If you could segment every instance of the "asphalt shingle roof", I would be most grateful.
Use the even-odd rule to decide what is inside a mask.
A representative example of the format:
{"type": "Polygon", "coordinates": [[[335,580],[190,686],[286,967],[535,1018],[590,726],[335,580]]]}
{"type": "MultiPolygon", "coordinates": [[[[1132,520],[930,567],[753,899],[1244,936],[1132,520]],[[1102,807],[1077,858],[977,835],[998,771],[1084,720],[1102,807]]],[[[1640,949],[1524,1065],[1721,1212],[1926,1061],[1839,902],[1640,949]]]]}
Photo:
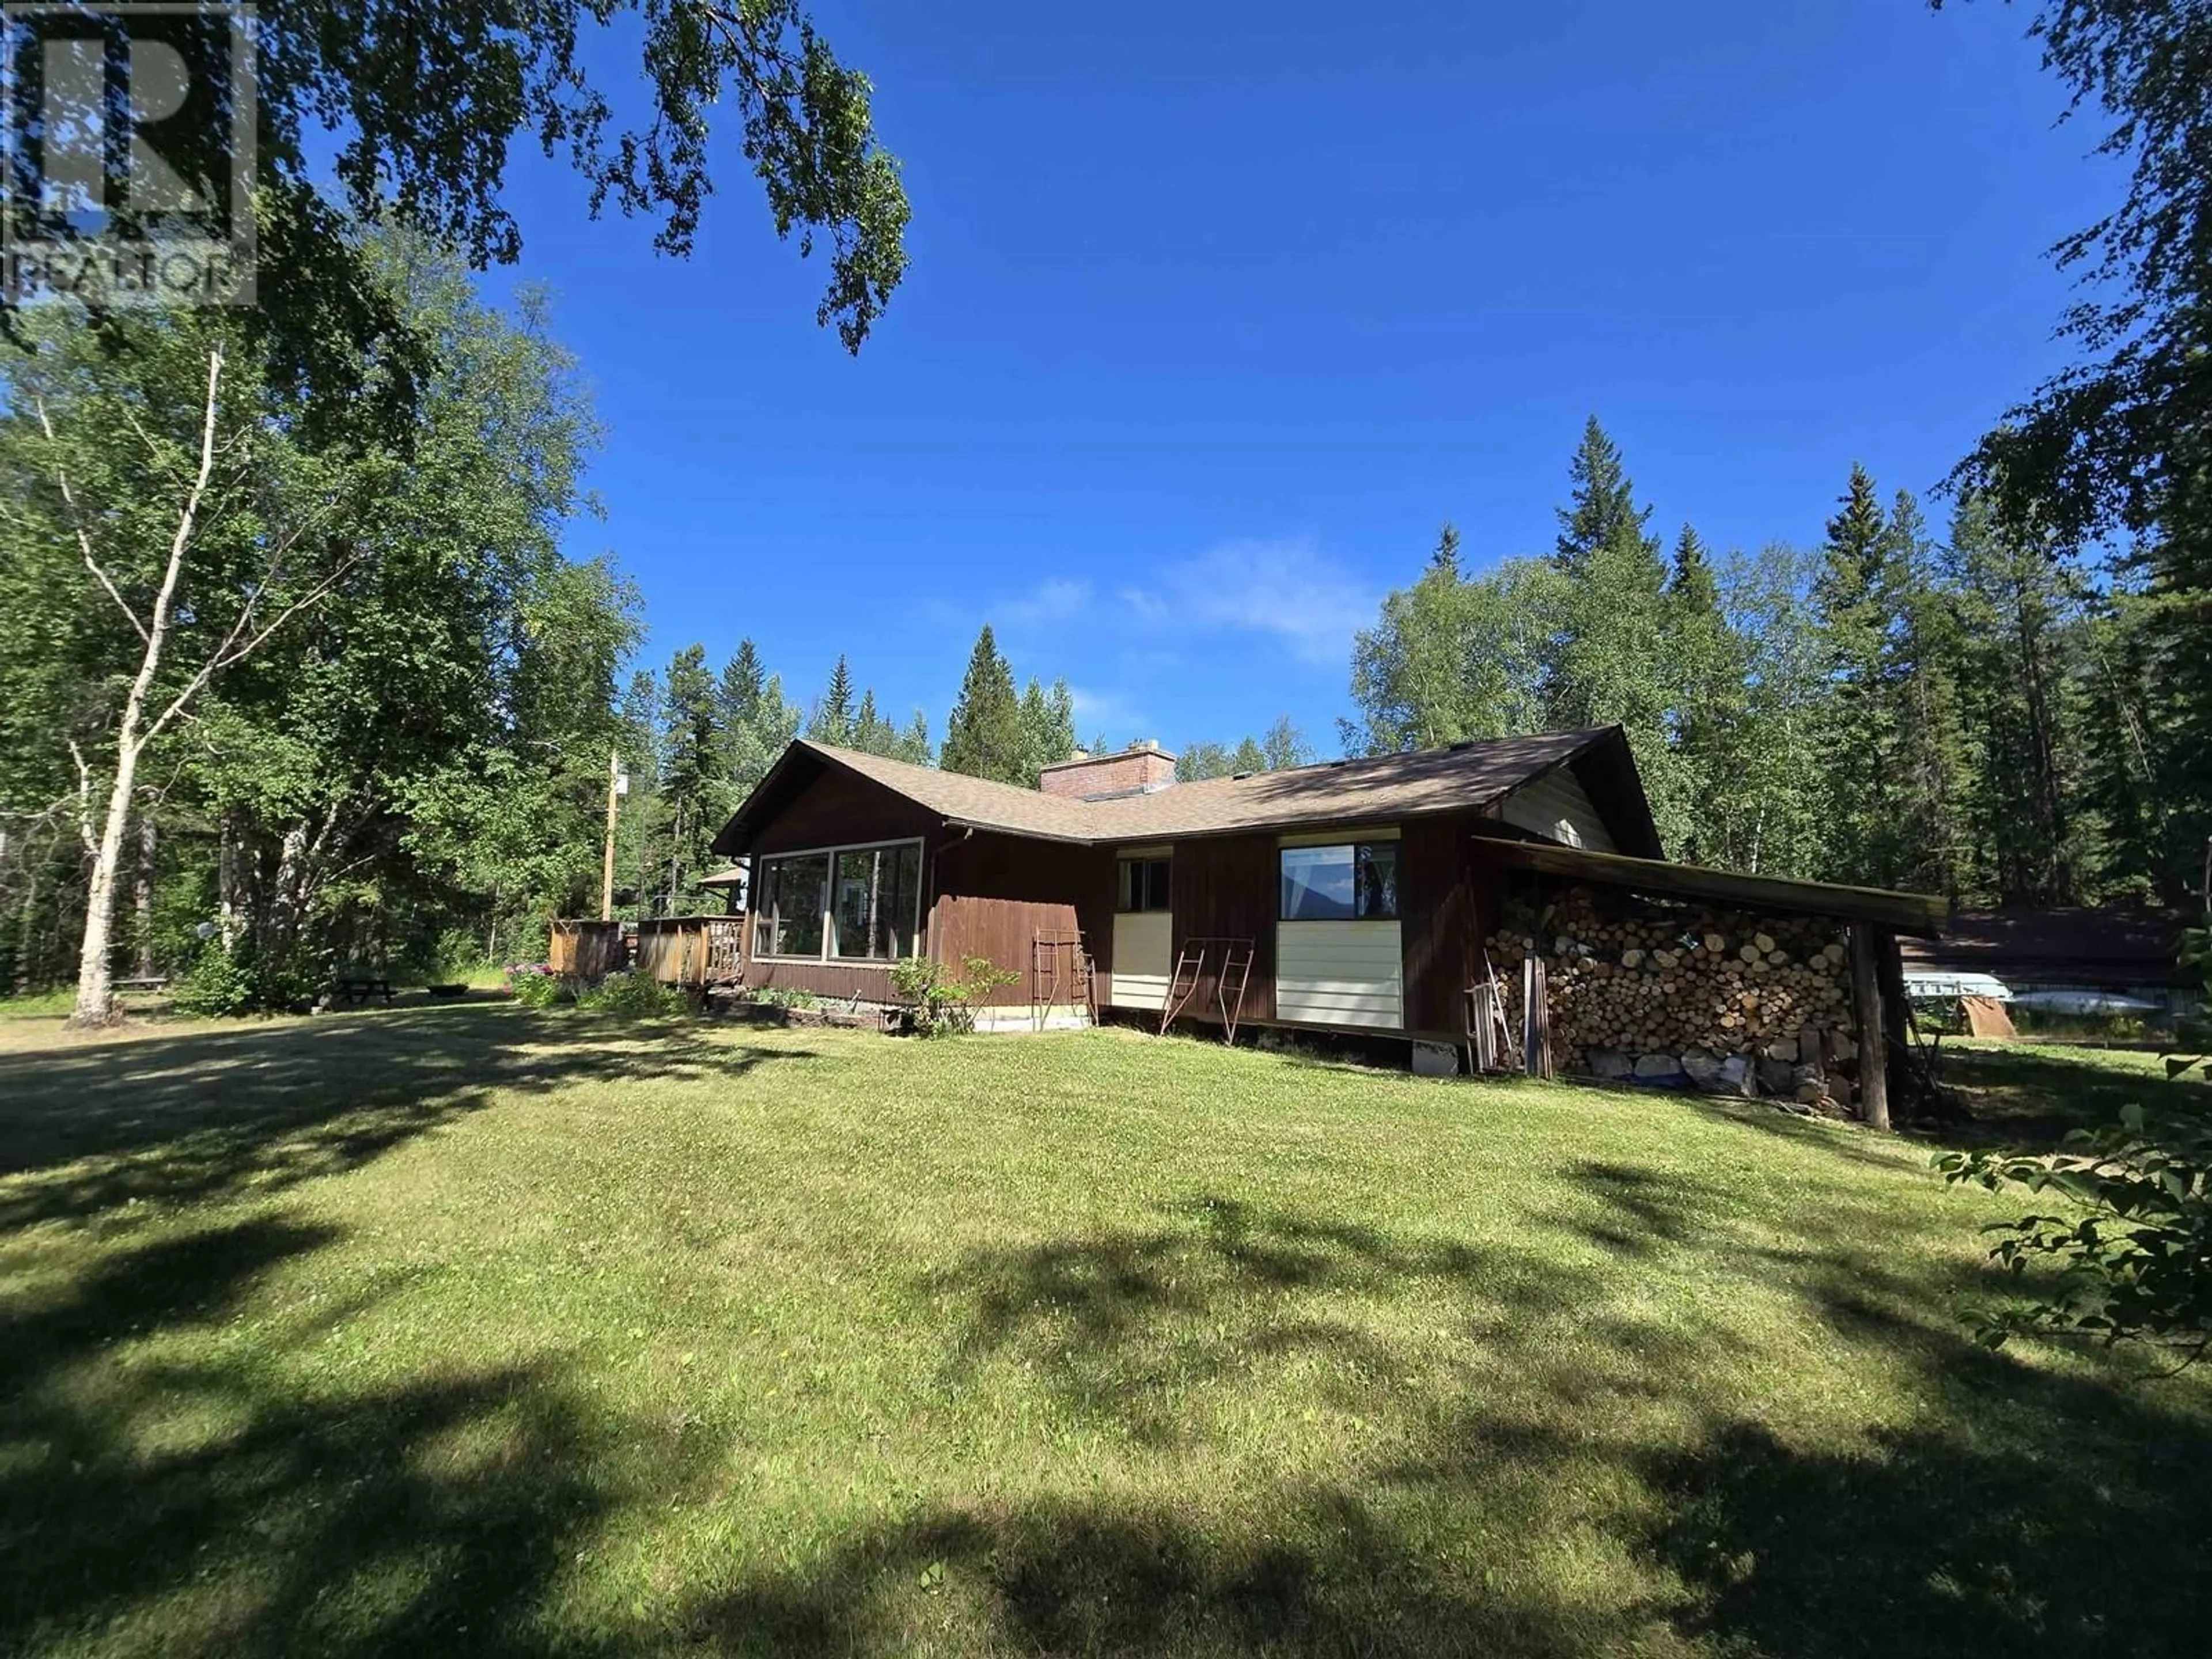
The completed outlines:
{"type": "Polygon", "coordinates": [[[1111,842],[1370,819],[1380,823],[1426,812],[1485,806],[1585,750],[1614,730],[1605,728],[1488,740],[1436,750],[1343,761],[1231,778],[1177,784],[1152,792],[1090,801],[1068,799],[805,740],[797,745],[885,787],[953,821],[986,830],[1071,841],[1111,842]]]}

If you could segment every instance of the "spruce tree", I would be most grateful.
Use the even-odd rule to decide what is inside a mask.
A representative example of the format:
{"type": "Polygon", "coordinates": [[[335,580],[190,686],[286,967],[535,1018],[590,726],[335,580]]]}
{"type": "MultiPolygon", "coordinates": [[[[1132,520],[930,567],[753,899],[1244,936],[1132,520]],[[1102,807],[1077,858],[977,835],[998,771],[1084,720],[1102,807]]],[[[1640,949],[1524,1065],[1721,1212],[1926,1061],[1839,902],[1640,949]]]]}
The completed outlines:
{"type": "Polygon", "coordinates": [[[764,774],[774,756],[759,739],[757,731],[766,678],[754,641],[746,637],[723,667],[718,689],[717,704],[723,756],[723,770],[734,798],[741,799],[764,774]]]}
{"type": "Polygon", "coordinates": [[[1066,762],[1076,748],[1073,692],[1065,679],[1056,680],[1048,690],[1034,678],[1027,684],[1021,700],[1020,718],[1028,754],[1027,782],[1034,787],[1043,768],[1066,762]]]}
{"type": "Polygon", "coordinates": [[[2065,562],[2004,521],[1984,495],[1969,490],[1958,501],[1943,561],[1943,580],[1956,620],[1954,663],[1965,766],[1960,788],[1966,883],[1975,900],[2005,904],[2069,904],[2088,898],[2091,803],[2136,824],[2147,775],[2124,649],[2102,650],[2117,635],[2094,635],[2075,574],[2065,562]],[[2084,730],[2105,732],[2114,738],[2087,752],[2084,730]]]}
{"type": "Polygon", "coordinates": [[[694,645],[678,652],[670,663],[664,682],[661,738],[662,771],[660,793],[666,821],[666,892],[672,902],[688,896],[709,860],[708,845],[720,828],[731,805],[724,784],[722,745],[717,717],[717,683],[708,667],[703,647],[694,645]]]}
{"type": "Polygon", "coordinates": [[[1813,604],[1832,694],[1818,748],[1826,788],[1822,817],[1827,844],[1820,875],[1840,882],[1881,885],[1891,876],[1898,793],[1899,730],[1889,679],[1893,606],[1893,537],[1873,479],[1863,466],[1855,464],[1838,510],[1828,521],[1820,569],[1813,586],[1813,604]]]}
{"type": "Polygon", "coordinates": [[[1875,873],[1888,884],[1960,899],[1968,883],[1969,837],[1964,815],[1966,765],[1959,679],[1962,647],[1954,597],[1941,586],[1936,553],[1915,497],[1901,489],[1894,498],[1888,524],[1887,575],[1893,617],[1887,634],[1884,686],[1896,732],[1895,807],[1875,873]]]}
{"type": "Polygon", "coordinates": [[[841,747],[855,747],[856,726],[853,684],[848,660],[841,653],[826,690],[815,706],[808,723],[807,735],[814,741],[841,747]]]}
{"type": "Polygon", "coordinates": [[[1437,544],[1431,556],[1431,568],[1454,580],[1461,576],[1460,562],[1461,536],[1454,524],[1447,520],[1441,528],[1437,544]]]}
{"type": "Polygon", "coordinates": [[[1562,531],[1557,541],[1556,562],[1566,572],[1578,574],[1601,547],[1624,545],[1631,536],[1642,540],[1650,509],[1636,506],[1632,483],[1627,477],[1620,450],[1592,414],[1570,468],[1571,491],[1570,506],[1557,512],[1562,531]]]}
{"type": "Polygon", "coordinates": [[[986,623],[975,643],[958,700],[950,719],[939,763],[946,770],[1023,787],[1032,781],[1029,739],[1022,721],[1021,707],[1009,665],[997,650],[993,629],[986,623]]]}
{"type": "Polygon", "coordinates": [[[1741,839],[1740,824],[1733,822],[1738,803],[1735,784],[1741,773],[1740,746],[1745,739],[1745,651],[1722,610],[1718,582],[1704,544],[1692,526],[1686,522],[1677,538],[1664,594],[1665,647],[1675,676],[1671,729],[1678,781],[1691,803],[1679,854],[1692,863],[1720,860],[1741,839]]]}
{"type": "Polygon", "coordinates": [[[1678,763],[1670,730],[1678,677],[1671,653],[1666,591],[1668,574],[1658,543],[1644,533],[1650,510],[1638,507],[1616,447],[1593,419],[1571,467],[1572,505],[1560,511],[1558,607],[1545,646],[1544,698],[1547,724],[1567,730],[1619,723],[1636,755],[1663,844],[1673,849],[1686,839],[1696,805],[1694,787],[1678,763]]]}
{"type": "Polygon", "coordinates": [[[720,690],[720,717],[726,730],[744,726],[757,716],[765,677],[754,641],[746,636],[722,670],[720,690]]]}

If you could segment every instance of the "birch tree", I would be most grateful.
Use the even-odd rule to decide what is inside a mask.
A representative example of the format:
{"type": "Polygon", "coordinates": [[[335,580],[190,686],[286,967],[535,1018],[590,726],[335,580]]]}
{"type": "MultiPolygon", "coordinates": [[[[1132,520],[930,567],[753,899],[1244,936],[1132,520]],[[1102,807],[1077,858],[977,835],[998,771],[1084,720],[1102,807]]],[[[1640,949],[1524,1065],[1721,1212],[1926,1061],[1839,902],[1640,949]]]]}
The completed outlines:
{"type": "Polygon", "coordinates": [[[33,425],[52,501],[52,530],[75,554],[85,603],[120,617],[130,647],[118,705],[95,741],[63,737],[76,775],[76,823],[88,860],[87,899],[71,1024],[98,1026],[111,1019],[116,915],[141,768],[150,749],[190,713],[218,675],[253,656],[299,615],[321,602],[352,562],[348,557],[301,585],[295,554],[325,515],[273,486],[287,471],[272,453],[289,446],[263,415],[257,377],[232,371],[233,344],[218,323],[193,318],[134,330],[130,349],[145,369],[195,369],[196,397],[184,404],[161,373],[137,374],[125,386],[98,373],[100,346],[66,323],[50,325],[10,374],[18,416],[33,425]],[[118,465],[105,457],[118,446],[135,450],[131,462],[118,465]]]}

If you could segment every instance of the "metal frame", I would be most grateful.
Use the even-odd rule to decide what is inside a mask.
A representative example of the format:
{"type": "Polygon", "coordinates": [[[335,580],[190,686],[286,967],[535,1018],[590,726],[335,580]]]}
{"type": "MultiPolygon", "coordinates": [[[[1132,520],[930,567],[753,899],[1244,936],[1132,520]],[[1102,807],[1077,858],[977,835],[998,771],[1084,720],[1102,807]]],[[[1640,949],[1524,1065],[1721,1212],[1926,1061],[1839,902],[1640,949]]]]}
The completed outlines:
{"type": "Polygon", "coordinates": [[[1256,940],[1247,936],[1209,936],[1188,939],[1179,954],[1162,1011],[1159,1030],[1163,1036],[1195,995],[1206,978],[1206,960],[1210,949],[1218,948],[1222,960],[1215,975],[1217,1000],[1227,1041],[1232,1043],[1241,1017],[1242,1005],[1256,957],[1256,940]],[[1230,980],[1235,975],[1235,1002],[1231,1001],[1230,980]]]}
{"type": "Polygon", "coordinates": [[[1097,1024],[1095,965],[1079,930],[1073,934],[1036,934],[1032,935],[1030,984],[1033,1029],[1044,1030],[1052,1008],[1058,1004],[1061,979],[1061,951],[1068,952],[1070,1000],[1079,997],[1091,1025],[1097,1024]],[[1048,987],[1045,977],[1048,964],[1050,976],[1048,987]]]}

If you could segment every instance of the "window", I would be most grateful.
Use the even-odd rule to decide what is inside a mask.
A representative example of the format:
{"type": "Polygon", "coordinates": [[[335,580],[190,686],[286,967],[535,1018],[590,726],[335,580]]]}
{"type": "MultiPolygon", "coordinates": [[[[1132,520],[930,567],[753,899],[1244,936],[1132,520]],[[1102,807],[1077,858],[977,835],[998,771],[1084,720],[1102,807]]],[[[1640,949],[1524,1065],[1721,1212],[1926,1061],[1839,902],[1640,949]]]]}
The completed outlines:
{"type": "Polygon", "coordinates": [[[823,945],[825,887],[830,863],[826,855],[812,854],[763,860],[754,927],[754,954],[762,957],[819,957],[823,945]]]}
{"type": "Polygon", "coordinates": [[[1162,858],[1125,858],[1119,860],[1116,909],[1121,913],[1164,912],[1170,909],[1171,860],[1162,858]]]}
{"type": "Polygon", "coordinates": [[[919,929],[921,899],[921,847],[912,842],[760,859],[753,926],[753,953],[756,957],[858,961],[886,961],[914,954],[919,929]]]}
{"type": "Polygon", "coordinates": [[[901,846],[848,850],[836,854],[832,914],[832,953],[840,959],[890,960],[913,954],[919,895],[920,847],[910,842],[901,846]]]}
{"type": "Polygon", "coordinates": [[[1285,921],[1390,920],[1398,916],[1397,878],[1398,845],[1393,841],[1325,847],[1288,847],[1280,851],[1281,892],[1280,918],[1285,921]]]}

